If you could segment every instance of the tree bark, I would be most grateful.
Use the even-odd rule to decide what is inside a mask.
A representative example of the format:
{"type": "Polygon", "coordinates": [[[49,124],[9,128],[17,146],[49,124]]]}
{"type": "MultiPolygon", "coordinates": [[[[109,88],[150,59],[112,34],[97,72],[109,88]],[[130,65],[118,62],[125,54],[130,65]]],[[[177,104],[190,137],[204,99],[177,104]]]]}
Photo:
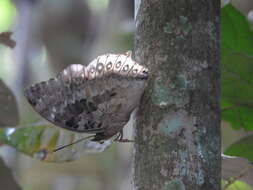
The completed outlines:
{"type": "Polygon", "coordinates": [[[143,97],[137,116],[137,122],[135,142],[134,165],[134,177],[133,190],[215,190],[220,189],[221,172],[220,117],[219,99],[220,95],[219,42],[220,0],[214,0],[151,0],[135,0],[136,5],[135,12],[136,19],[135,50],[135,60],[148,66],[150,73],[150,77],[147,89],[143,97]]]}

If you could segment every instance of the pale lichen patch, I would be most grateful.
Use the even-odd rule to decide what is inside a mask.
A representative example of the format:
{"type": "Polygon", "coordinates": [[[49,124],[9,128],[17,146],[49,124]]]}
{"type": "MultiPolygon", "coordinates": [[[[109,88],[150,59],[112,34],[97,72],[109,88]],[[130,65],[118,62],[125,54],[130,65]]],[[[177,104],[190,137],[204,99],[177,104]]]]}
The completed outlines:
{"type": "Polygon", "coordinates": [[[167,34],[173,33],[173,30],[174,26],[172,24],[168,23],[167,22],[163,29],[165,33],[169,33],[167,34]]]}
{"type": "Polygon", "coordinates": [[[184,16],[180,15],[182,16],[179,16],[180,22],[182,24],[186,24],[188,22],[188,18],[184,16]]]}
{"type": "Polygon", "coordinates": [[[178,107],[182,107],[186,105],[189,101],[189,97],[187,97],[183,98],[185,94],[185,90],[187,89],[189,85],[189,81],[187,79],[184,75],[180,75],[172,81],[169,79],[162,79],[162,77],[158,77],[155,81],[155,82],[151,97],[154,104],[162,108],[163,108],[170,105],[175,105],[178,107]]]}
{"type": "Polygon", "coordinates": [[[188,68],[187,69],[187,70],[191,70],[191,73],[188,74],[194,75],[200,72],[204,69],[207,69],[208,68],[208,64],[207,60],[200,61],[196,59],[193,59],[182,54],[181,56],[180,54],[180,60],[181,58],[182,62],[187,63],[188,68]]]}
{"type": "Polygon", "coordinates": [[[164,188],[162,189],[165,190],[185,190],[185,186],[181,179],[178,179],[176,178],[166,183],[165,184],[164,188]]]}
{"type": "Polygon", "coordinates": [[[155,80],[154,90],[152,94],[152,100],[154,104],[162,107],[163,106],[167,105],[172,102],[171,92],[169,87],[168,84],[167,84],[160,79],[159,78],[155,80]]]}
{"type": "Polygon", "coordinates": [[[187,78],[183,75],[179,75],[177,78],[176,82],[177,86],[176,84],[177,88],[183,89],[186,89],[188,85],[189,81],[187,81],[187,78]]]}
{"type": "Polygon", "coordinates": [[[162,168],[161,168],[160,172],[162,176],[167,177],[168,173],[168,169],[162,168]]]}
{"type": "Polygon", "coordinates": [[[175,35],[175,39],[179,40],[183,39],[186,35],[188,35],[191,30],[192,30],[192,26],[190,22],[188,22],[188,17],[182,15],[177,18],[173,19],[169,22],[166,22],[165,26],[163,28],[164,33],[171,34],[171,35],[175,35]]]}
{"type": "Polygon", "coordinates": [[[163,118],[161,122],[160,122],[158,126],[160,133],[164,134],[162,135],[174,136],[179,135],[180,131],[182,130],[179,130],[189,125],[189,121],[185,112],[174,112],[169,114],[164,118],[163,118]]]}
{"type": "Polygon", "coordinates": [[[184,125],[185,124],[182,120],[182,118],[178,118],[176,117],[174,118],[167,119],[169,118],[167,118],[160,123],[161,124],[159,128],[162,133],[168,135],[173,135],[174,132],[179,131],[179,129],[181,129],[184,125]]]}

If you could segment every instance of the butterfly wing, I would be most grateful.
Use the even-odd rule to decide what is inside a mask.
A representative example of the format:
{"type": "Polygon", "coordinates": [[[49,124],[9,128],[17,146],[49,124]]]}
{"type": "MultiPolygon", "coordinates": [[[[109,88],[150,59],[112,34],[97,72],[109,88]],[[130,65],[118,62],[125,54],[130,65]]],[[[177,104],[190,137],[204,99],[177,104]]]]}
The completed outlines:
{"type": "Polygon", "coordinates": [[[25,95],[29,102],[38,113],[44,117],[44,118],[58,126],[71,130],[81,132],[100,132],[102,131],[100,118],[102,113],[97,109],[97,105],[92,102],[86,89],[91,85],[87,85],[87,79],[85,73],[85,66],[77,64],[79,65],[72,65],[68,67],[60,73],[59,73],[57,77],[44,82],[39,83],[34,85],[30,87],[25,90],[25,95]]]}
{"type": "Polygon", "coordinates": [[[137,107],[145,87],[146,82],[148,75],[148,71],[146,67],[140,65],[134,61],[131,57],[131,53],[127,52],[129,53],[123,54],[108,54],[100,56],[88,65],[87,68],[88,75],[93,83],[92,87],[93,93],[92,97],[96,98],[96,94],[100,98],[105,101],[94,100],[94,102],[99,102],[98,108],[103,111],[104,115],[103,120],[103,126],[107,129],[101,134],[97,134],[95,139],[105,139],[119,133],[128,121],[133,110],[137,107]],[[95,92],[97,88],[101,92],[95,92]]]}
{"type": "Polygon", "coordinates": [[[32,106],[39,113],[46,119],[58,126],[71,130],[79,132],[97,133],[102,134],[103,138],[105,139],[116,134],[122,129],[129,119],[130,115],[133,110],[137,106],[144,89],[147,77],[146,68],[134,62],[128,54],[108,54],[99,57],[91,62],[87,67],[78,64],[69,66],[65,69],[55,78],[34,85],[25,90],[25,95],[32,106]]]}

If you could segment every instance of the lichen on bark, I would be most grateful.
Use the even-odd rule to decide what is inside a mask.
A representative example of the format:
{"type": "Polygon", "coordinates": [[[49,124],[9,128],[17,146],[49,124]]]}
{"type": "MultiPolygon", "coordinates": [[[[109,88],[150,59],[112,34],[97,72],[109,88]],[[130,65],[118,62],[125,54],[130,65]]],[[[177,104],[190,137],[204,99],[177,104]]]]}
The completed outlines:
{"type": "Polygon", "coordinates": [[[213,190],[220,189],[220,113],[219,106],[220,86],[219,81],[220,77],[219,64],[219,14],[220,4],[218,0],[211,1],[205,0],[201,1],[197,0],[160,1],[136,0],[139,6],[136,14],[135,59],[139,62],[144,64],[150,69],[150,78],[137,115],[134,162],[134,177],[133,190],[145,190],[149,189],[156,190],[166,189],[194,190],[198,189],[213,190]]]}

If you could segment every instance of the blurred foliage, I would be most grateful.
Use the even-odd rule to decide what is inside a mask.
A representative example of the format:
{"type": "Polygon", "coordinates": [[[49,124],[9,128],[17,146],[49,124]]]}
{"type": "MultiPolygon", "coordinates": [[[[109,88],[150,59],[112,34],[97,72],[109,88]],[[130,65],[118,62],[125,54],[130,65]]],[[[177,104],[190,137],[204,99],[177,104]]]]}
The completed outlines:
{"type": "Polygon", "coordinates": [[[253,33],[248,22],[244,16],[230,4],[222,8],[221,21],[221,54],[222,72],[221,79],[222,94],[221,101],[222,115],[222,119],[229,122],[233,128],[237,129],[242,128],[246,130],[253,130],[253,74],[253,33]]]}
{"type": "Polygon", "coordinates": [[[1,32],[5,31],[9,29],[12,23],[15,16],[16,12],[14,4],[12,4],[11,0],[0,0],[0,32],[1,32]]]}
{"type": "MultiPolygon", "coordinates": [[[[76,8],[64,5],[70,5],[72,1],[64,0],[54,1],[46,0],[50,3],[58,2],[60,5],[51,6],[49,11],[48,6],[44,11],[40,12],[45,22],[37,21],[39,14],[37,9],[42,1],[17,1],[13,0],[17,6],[18,16],[23,15],[17,19],[17,23],[13,22],[16,11],[10,0],[0,0],[0,33],[10,29],[13,23],[16,24],[12,31],[17,42],[17,46],[14,50],[0,44],[0,75],[17,95],[21,118],[21,124],[7,123],[5,121],[4,128],[0,128],[0,144],[5,144],[15,148],[2,145],[1,152],[4,159],[9,161],[14,171],[19,182],[24,190],[44,190],[48,189],[59,190],[76,190],[80,189],[91,190],[110,190],[129,189],[127,185],[122,186],[122,182],[128,181],[130,149],[129,150],[130,143],[118,146],[114,142],[111,146],[111,141],[107,141],[102,144],[85,140],[53,153],[53,150],[85,137],[86,134],[74,133],[60,128],[47,123],[32,123],[40,118],[38,114],[33,111],[23,99],[22,88],[19,84],[30,83],[43,80],[53,74],[47,69],[49,64],[56,65],[54,61],[50,62],[50,57],[45,45],[42,51],[47,53],[45,57],[40,48],[41,38],[40,34],[44,32],[51,39],[50,43],[55,44],[56,38],[47,30],[41,30],[41,25],[53,23],[51,31],[56,32],[57,37],[64,37],[59,41],[63,49],[68,49],[68,47],[72,47],[71,51],[79,51],[80,47],[73,48],[69,41],[78,36],[77,32],[95,28],[91,33],[91,37],[86,35],[87,42],[80,48],[84,48],[82,55],[86,54],[93,57],[97,50],[96,46],[94,48],[92,43],[100,44],[100,38],[107,38],[103,28],[103,24],[107,19],[109,23],[113,23],[117,28],[121,25],[121,21],[117,22],[112,22],[106,15],[118,9],[112,9],[107,12],[110,0],[79,0],[78,2],[88,2],[92,9],[91,22],[84,23],[76,22],[78,19],[84,21],[82,15],[88,13],[81,5],[76,8]],[[74,13],[75,18],[70,20],[67,14],[74,13]],[[86,153],[103,152],[98,155],[86,155],[86,153]],[[58,162],[68,161],[75,160],[77,161],[62,164],[58,164],[58,162]],[[59,8],[63,8],[64,15],[59,13],[59,8]],[[44,162],[37,161],[36,159],[42,159],[44,162]],[[101,32],[101,37],[96,34],[101,32]],[[62,22],[64,27],[59,26],[62,22]],[[110,150],[104,151],[107,147],[110,150]],[[44,161],[57,163],[47,163],[44,161]],[[69,31],[70,35],[65,34],[69,31]],[[52,10],[52,14],[48,14],[52,10]],[[36,33],[39,29],[40,33],[36,33]],[[87,50],[91,49],[91,53],[87,50]],[[31,123],[28,125],[23,123],[31,123]]],[[[120,40],[110,40],[106,45],[106,52],[113,48],[111,42],[117,41],[117,51],[129,49],[132,49],[132,35],[127,29],[127,40],[122,35],[117,36],[120,40]],[[126,42],[128,48],[123,48],[126,42]]],[[[14,112],[4,112],[2,105],[7,103],[6,96],[0,103],[0,117],[2,117],[1,111],[10,116],[15,115],[14,112]]],[[[83,63],[91,59],[84,57],[83,63]]],[[[58,46],[52,50],[59,52],[58,46]]],[[[66,55],[65,57],[69,58],[69,51],[66,55]]],[[[119,13],[124,12],[120,10],[119,13]]]]}
{"type": "MultiPolygon", "coordinates": [[[[221,98],[222,120],[229,122],[234,129],[238,129],[242,128],[248,131],[253,130],[253,32],[249,23],[245,16],[244,16],[230,4],[229,4],[221,9],[221,72],[222,70],[221,79],[221,98]]],[[[223,189],[230,190],[252,190],[252,187],[243,182],[235,179],[240,179],[240,177],[244,177],[243,172],[248,170],[253,167],[250,163],[243,170],[239,170],[240,160],[234,160],[236,162],[231,165],[226,166],[228,171],[232,171],[233,166],[237,168],[228,176],[239,176],[239,178],[231,178],[231,180],[225,181],[224,180],[223,189]]],[[[248,136],[236,142],[228,147],[225,151],[226,155],[242,157],[253,161],[253,153],[252,149],[253,143],[253,136],[248,136]]],[[[253,181],[252,176],[245,176],[248,180],[253,181]]]]}
{"type": "Polygon", "coordinates": [[[28,126],[21,126],[17,128],[4,128],[0,129],[0,144],[5,144],[9,145],[13,147],[19,151],[24,153],[30,156],[46,162],[63,162],[75,160],[85,153],[94,153],[103,151],[111,145],[111,141],[106,141],[101,144],[96,142],[90,141],[91,138],[86,139],[87,134],[77,133],[62,129],[59,128],[47,123],[36,123],[28,126]],[[76,143],[72,145],[64,148],[55,152],[54,150],[64,146],[74,143],[76,143]],[[80,138],[82,140],[79,142],[80,138]]]}
{"type": "Polygon", "coordinates": [[[87,1],[92,9],[97,10],[95,11],[99,11],[99,10],[107,8],[109,3],[109,0],[87,0],[87,1]]]}
{"type": "MultiPolygon", "coordinates": [[[[253,187],[253,166],[249,160],[244,158],[238,157],[233,157],[222,154],[222,177],[224,184],[223,190],[224,189],[228,189],[234,185],[235,184],[237,185],[238,180],[240,180],[242,182],[247,184],[248,187],[249,185],[253,187]]],[[[238,186],[242,188],[238,188],[238,190],[242,190],[244,189],[243,186],[240,185],[238,186]]]]}
{"type": "Polygon", "coordinates": [[[10,60],[9,53],[10,55],[10,50],[3,46],[3,44],[10,46],[8,47],[13,47],[15,46],[15,42],[10,38],[8,40],[8,32],[5,31],[11,30],[10,29],[13,23],[14,19],[16,15],[16,10],[15,6],[12,2],[11,0],[0,0],[0,31],[1,35],[0,40],[0,76],[3,77],[7,75],[6,72],[10,66],[9,64],[8,66],[10,60]],[[6,35],[7,33],[7,37],[6,35]]]}
{"type": "Polygon", "coordinates": [[[128,33],[126,32],[122,32],[120,33],[116,33],[114,34],[114,38],[118,39],[116,40],[118,41],[114,41],[113,44],[116,52],[124,52],[126,48],[127,49],[132,49],[133,45],[134,47],[133,40],[133,33],[129,32],[128,33]],[[122,48],[122,44],[125,44],[124,48],[123,46],[122,48]]]}
{"type": "Polygon", "coordinates": [[[222,189],[225,190],[252,190],[252,187],[245,183],[239,180],[236,180],[234,183],[228,186],[227,185],[226,187],[227,183],[226,181],[222,181],[222,189]]]}
{"type": "MultiPolygon", "coordinates": [[[[253,161],[253,153],[252,149],[253,145],[253,135],[251,135],[246,137],[245,137],[234,143],[230,146],[228,147],[224,153],[227,155],[234,156],[238,156],[243,157],[249,159],[252,163],[253,161]]],[[[252,180],[253,182],[253,179],[252,180]]]]}

